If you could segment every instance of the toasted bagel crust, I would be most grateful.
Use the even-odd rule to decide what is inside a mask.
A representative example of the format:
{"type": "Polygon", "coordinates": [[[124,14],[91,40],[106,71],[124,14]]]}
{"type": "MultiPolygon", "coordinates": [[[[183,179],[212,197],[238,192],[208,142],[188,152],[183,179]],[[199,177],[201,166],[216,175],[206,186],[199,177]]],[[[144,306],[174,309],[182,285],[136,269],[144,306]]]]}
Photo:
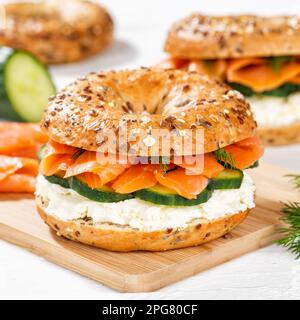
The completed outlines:
{"type": "Polygon", "coordinates": [[[190,224],[187,228],[181,229],[172,229],[150,232],[141,232],[128,227],[122,227],[115,225],[99,224],[95,226],[85,222],[69,221],[62,220],[52,215],[46,214],[39,202],[38,205],[38,212],[47,225],[53,229],[58,236],[62,236],[68,239],[76,241],[103,249],[122,252],[137,251],[163,251],[201,245],[202,244],[219,238],[230,231],[244,220],[250,211],[250,210],[210,221],[202,219],[200,219],[190,224]]]}
{"type": "Polygon", "coordinates": [[[77,61],[98,53],[108,46],[112,42],[113,34],[113,22],[110,16],[106,10],[93,2],[81,0],[77,1],[69,0],[62,1],[54,0],[37,3],[31,2],[7,4],[4,7],[6,15],[6,27],[0,31],[0,44],[28,51],[32,53],[45,63],[49,64],[53,64],[77,61]]]}
{"type": "MultiPolygon", "coordinates": [[[[109,72],[100,74],[94,73],[80,79],[67,87],[55,97],[50,99],[49,105],[42,122],[42,127],[51,139],[61,143],[92,151],[99,151],[99,145],[103,148],[107,142],[101,134],[111,130],[117,134],[121,128],[126,127],[128,136],[125,149],[134,148],[138,143],[131,138],[140,134],[141,129],[151,135],[154,129],[167,129],[171,137],[177,137],[188,129],[194,132],[197,129],[201,129],[204,134],[204,152],[211,152],[223,147],[254,135],[256,127],[249,105],[241,94],[236,91],[230,89],[227,85],[194,72],[179,70],[148,69],[143,68],[138,70],[109,72]]],[[[135,150],[138,156],[149,156],[149,150],[142,149],[135,150]]],[[[163,150],[159,149],[160,155],[165,155],[163,150]]]]}
{"type": "Polygon", "coordinates": [[[266,17],[250,15],[226,16],[207,16],[196,13],[175,23],[172,27],[168,35],[165,45],[165,51],[174,57],[192,59],[208,59],[254,57],[260,56],[265,57],[269,56],[296,55],[300,55],[300,18],[295,16],[280,16],[266,17]]]}
{"type": "Polygon", "coordinates": [[[259,127],[258,131],[258,135],[260,139],[261,142],[266,146],[277,146],[290,144],[299,143],[300,141],[300,122],[297,122],[293,124],[280,127],[269,128],[259,127]]]}

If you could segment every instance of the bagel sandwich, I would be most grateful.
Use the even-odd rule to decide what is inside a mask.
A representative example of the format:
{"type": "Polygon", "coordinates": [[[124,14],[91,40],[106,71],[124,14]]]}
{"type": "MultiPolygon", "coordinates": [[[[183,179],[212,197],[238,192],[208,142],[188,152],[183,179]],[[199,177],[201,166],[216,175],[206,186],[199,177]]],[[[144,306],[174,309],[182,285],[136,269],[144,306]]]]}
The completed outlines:
{"type": "Polygon", "coordinates": [[[93,246],[114,251],[162,251],[199,245],[223,236],[243,221],[254,206],[255,185],[249,174],[244,170],[257,166],[263,150],[256,136],[256,125],[248,104],[242,95],[221,82],[195,72],[149,68],[132,70],[92,73],[72,83],[51,99],[40,126],[50,139],[40,152],[40,171],[36,188],[37,209],[41,217],[57,235],[93,246]],[[191,134],[192,138],[187,140],[193,147],[186,149],[178,148],[178,142],[191,134]],[[155,132],[163,132],[160,143],[155,132]],[[202,133],[202,138],[196,139],[198,131],[202,133]],[[114,140],[107,136],[112,135],[119,136],[114,140]]]}
{"type": "Polygon", "coordinates": [[[107,10],[92,1],[82,0],[51,0],[35,2],[31,1],[16,2],[3,5],[5,16],[5,26],[0,31],[0,45],[12,47],[30,52],[36,56],[43,62],[47,64],[58,64],[79,61],[96,54],[102,51],[112,43],[113,37],[113,21],[107,10]]]}
{"type": "Polygon", "coordinates": [[[165,45],[165,50],[171,57],[161,64],[168,68],[181,68],[198,71],[218,78],[226,82],[233,88],[244,94],[251,106],[258,125],[258,134],[264,144],[269,145],[279,145],[300,142],[300,18],[295,16],[271,16],[267,17],[250,15],[230,16],[207,16],[200,14],[194,14],[175,23],[169,32],[165,45]]]}

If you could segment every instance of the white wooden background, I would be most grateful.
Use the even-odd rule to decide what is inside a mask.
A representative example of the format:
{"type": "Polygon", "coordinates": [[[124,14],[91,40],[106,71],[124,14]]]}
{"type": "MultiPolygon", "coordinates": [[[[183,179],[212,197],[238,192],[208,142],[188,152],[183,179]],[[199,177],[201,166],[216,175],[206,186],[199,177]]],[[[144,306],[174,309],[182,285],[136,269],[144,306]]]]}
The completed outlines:
{"type": "MultiPolygon", "coordinates": [[[[208,271],[153,293],[137,294],[121,294],[90,280],[48,262],[41,258],[0,240],[0,299],[190,299],[300,299],[300,261],[295,261],[293,256],[284,249],[273,245],[214,268],[208,271]]],[[[156,63],[164,57],[162,48],[168,27],[173,21],[194,11],[200,11],[213,14],[251,12],[263,14],[281,14],[285,13],[300,14],[300,0],[179,0],[102,0],[101,2],[110,10],[116,21],[116,41],[113,47],[104,54],[83,63],[56,67],[51,69],[58,87],[65,85],[76,77],[91,71],[103,69],[144,66],[156,63]]],[[[293,172],[300,172],[300,145],[266,150],[265,160],[288,167],[293,172]]]]}

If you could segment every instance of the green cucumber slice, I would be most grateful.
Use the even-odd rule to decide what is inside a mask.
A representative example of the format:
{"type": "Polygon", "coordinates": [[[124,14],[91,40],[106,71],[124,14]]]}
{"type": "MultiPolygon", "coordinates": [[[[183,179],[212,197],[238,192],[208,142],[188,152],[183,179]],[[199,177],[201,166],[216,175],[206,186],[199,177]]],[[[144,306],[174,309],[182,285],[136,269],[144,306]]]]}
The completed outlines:
{"type": "Polygon", "coordinates": [[[39,162],[41,162],[43,158],[45,149],[46,149],[46,144],[44,144],[40,149],[37,154],[37,159],[38,157],[39,162]]]}
{"type": "Polygon", "coordinates": [[[86,184],[75,177],[73,177],[69,179],[69,181],[70,187],[79,194],[89,199],[94,201],[107,203],[118,202],[133,198],[133,194],[120,194],[116,193],[109,188],[107,187],[103,187],[100,189],[93,189],[89,188],[86,184]]]}
{"type": "Polygon", "coordinates": [[[48,70],[36,57],[29,53],[5,47],[0,47],[0,117],[9,120],[25,122],[38,122],[41,120],[43,113],[47,106],[48,98],[56,93],[56,90],[48,70]]]}
{"type": "Polygon", "coordinates": [[[215,178],[210,181],[209,188],[213,190],[222,189],[239,189],[241,186],[243,179],[244,175],[242,171],[239,170],[225,169],[215,178]]]}
{"type": "Polygon", "coordinates": [[[196,199],[190,200],[182,197],[177,194],[169,189],[164,187],[160,185],[157,185],[151,188],[142,190],[135,192],[136,197],[145,201],[161,205],[174,206],[194,206],[208,201],[212,194],[212,190],[207,188],[202,192],[201,192],[196,199]]]}
{"type": "Polygon", "coordinates": [[[70,188],[70,187],[68,179],[64,179],[54,175],[52,176],[44,176],[45,179],[49,182],[53,184],[55,184],[59,185],[64,188],[70,188]]]}

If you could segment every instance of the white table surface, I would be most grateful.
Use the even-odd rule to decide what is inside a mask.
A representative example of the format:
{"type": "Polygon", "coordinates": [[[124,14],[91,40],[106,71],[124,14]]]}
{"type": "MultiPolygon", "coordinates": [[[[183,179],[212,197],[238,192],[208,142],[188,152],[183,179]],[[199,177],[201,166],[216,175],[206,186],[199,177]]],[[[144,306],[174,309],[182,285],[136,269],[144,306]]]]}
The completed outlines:
{"type": "MultiPolygon", "coordinates": [[[[295,261],[293,256],[284,249],[274,245],[268,247],[246,255],[170,286],[153,293],[135,294],[122,294],[77,274],[50,263],[43,259],[22,249],[0,240],[0,299],[300,299],[300,261],[295,261]]],[[[104,0],[100,1],[109,8],[116,21],[116,42],[106,53],[82,63],[65,66],[55,67],[51,69],[58,87],[65,85],[76,77],[91,71],[115,68],[146,66],[161,60],[164,55],[162,48],[168,27],[175,20],[188,14],[193,11],[199,11],[216,14],[250,12],[265,14],[300,13],[300,0],[246,0],[242,1],[230,0],[129,0],[104,0]]],[[[265,160],[288,167],[293,172],[300,172],[300,145],[266,150],[265,160]]],[[[0,0],[0,4],[6,1],[0,0]]]]}

